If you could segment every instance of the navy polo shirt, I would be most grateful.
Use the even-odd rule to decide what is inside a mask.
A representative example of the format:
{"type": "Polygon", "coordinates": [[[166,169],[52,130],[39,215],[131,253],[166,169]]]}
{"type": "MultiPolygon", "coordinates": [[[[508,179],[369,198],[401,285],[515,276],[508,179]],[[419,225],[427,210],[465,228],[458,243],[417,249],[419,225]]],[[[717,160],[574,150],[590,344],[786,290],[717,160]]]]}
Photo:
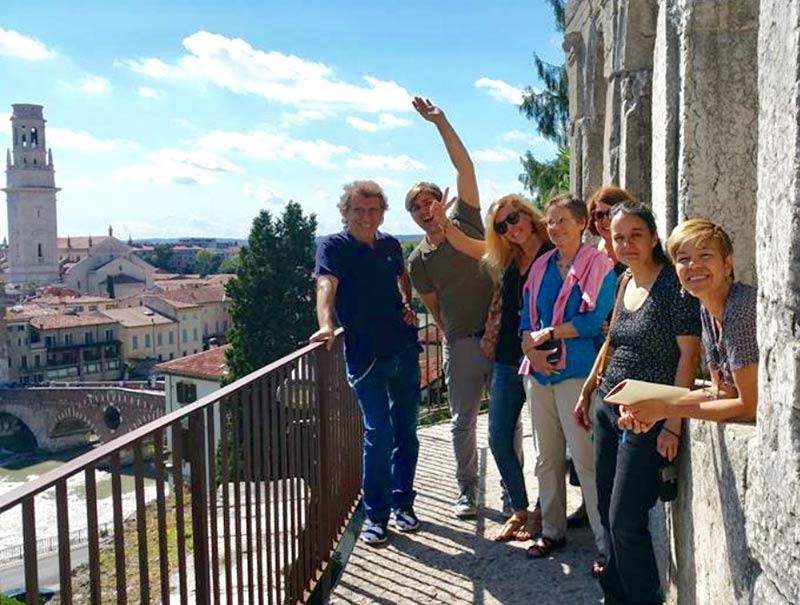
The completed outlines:
{"type": "Polygon", "coordinates": [[[377,359],[393,356],[407,347],[417,343],[417,330],[403,321],[403,307],[397,280],[402,273],[404,264],[400,242],[391,236],[378,232],[374,247],[359,242],[348,230],[321,239],[317,247],[315,275],[332,275],[338,279],[335,303],[335,310],[339,322],[345,329],[345,351],[348,364],[354,368],[365,367],[377,359]]]}

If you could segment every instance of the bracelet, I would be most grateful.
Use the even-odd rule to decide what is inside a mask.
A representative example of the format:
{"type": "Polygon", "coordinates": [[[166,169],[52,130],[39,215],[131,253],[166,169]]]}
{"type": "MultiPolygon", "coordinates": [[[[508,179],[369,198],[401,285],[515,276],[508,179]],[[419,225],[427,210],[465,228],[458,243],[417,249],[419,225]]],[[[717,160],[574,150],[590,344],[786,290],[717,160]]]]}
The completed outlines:
{"type": "Polygon", "coordinates": [[[680,439],[681,435],[680,433],[677,433],[668,428],[666,425],[663,425],[662,428],[664,430],[671,434],[677,438],[680,439]]]}

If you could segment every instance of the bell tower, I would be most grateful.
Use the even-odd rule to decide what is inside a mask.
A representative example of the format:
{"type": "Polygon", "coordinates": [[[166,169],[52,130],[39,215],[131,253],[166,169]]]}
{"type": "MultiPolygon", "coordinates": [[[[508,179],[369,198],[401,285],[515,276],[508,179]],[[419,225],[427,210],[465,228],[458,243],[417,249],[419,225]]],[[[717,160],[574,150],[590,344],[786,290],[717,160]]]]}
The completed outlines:
{"type": "Polygon", "coordinates": [[[52,152],[46,149],[45,122],[42,105],[14,104],[11,120],[12,130],[12,149],[7,153],[6,186],[5,191],[7,199],[9,245],[8,249],[9,279],[10,284],[27,284],[33,282],[44,284],[58,281],[59,275],[57,240],[57,224],[56,195],[59,190],[55,185],[52,152]]]}

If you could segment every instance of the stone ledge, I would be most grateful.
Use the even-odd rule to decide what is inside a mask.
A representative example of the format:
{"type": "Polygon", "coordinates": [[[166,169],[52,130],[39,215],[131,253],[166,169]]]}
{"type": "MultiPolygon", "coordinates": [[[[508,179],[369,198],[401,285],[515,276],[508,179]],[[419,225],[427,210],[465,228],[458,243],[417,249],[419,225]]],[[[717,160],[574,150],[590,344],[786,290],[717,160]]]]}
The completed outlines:
{"type": "Polygon", "coordinates": [[[667,569],[667,594],[669,603],[709,603],[748,604],[752,602],[753,585],[758,574],[758,566],[751,556],[746,533],[745,516],[748,487],[748,463],[751,447],[755,442],[755,426],[751,424],[723,424],[701,421],[690,421],[688,429],[689,439],[683,440],[680,466],[679,498],[668,507],[667,528],[670,544],[670,551],[667,569]]]}

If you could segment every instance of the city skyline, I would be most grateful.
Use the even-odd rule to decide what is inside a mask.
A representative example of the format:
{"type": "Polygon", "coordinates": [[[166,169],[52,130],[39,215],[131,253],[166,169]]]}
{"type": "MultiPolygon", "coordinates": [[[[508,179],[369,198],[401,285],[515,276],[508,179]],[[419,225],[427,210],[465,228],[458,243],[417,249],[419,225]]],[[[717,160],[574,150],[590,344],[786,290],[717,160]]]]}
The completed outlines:
{"type": "MultiPolygon", "coordinates": [[[[91,3],[78,12],[50,1],[32,5],[12,2],[0,23],[0,142],[11,148],[10,104],[43,104],[58,186],[58,236],[103,235],[110,223],[119,239],[198,237],[245,238],[256,213],[263,208],[279,213],[290,198],[318,216],[320,235],[341,228],[335,205],[344,181],[372,177],[384,186],[391,205],[384,224],[385,231],[405,234],[419,231],[403,209],[403,193],[417,180],[434,180],[443,186],[454,185],[454,174],[434,127],[415,114],[409,100],[417,93],[429,97],[446,111],[474,158],[484,207],[500,194],[521,190],[519,156],[529,149],[541,160],[554,156],[555,147],[535,135],[534,127],[515,107],[524,85],[536,85],[532,64],[533,51],[553,62],[563,61],[560,38],[546,3],[505,2],[500,6],[475,6],[444,2],[433,6],[419,2],[389,9],[350,2],[308,3],[305,11],[240,1],[221,12],[210,2],[164,6],[148,1],[134,13],[122,7],[91,3]]],[[[6,207],[0,213],[0,238],[7,235],[6,207]]]]}

